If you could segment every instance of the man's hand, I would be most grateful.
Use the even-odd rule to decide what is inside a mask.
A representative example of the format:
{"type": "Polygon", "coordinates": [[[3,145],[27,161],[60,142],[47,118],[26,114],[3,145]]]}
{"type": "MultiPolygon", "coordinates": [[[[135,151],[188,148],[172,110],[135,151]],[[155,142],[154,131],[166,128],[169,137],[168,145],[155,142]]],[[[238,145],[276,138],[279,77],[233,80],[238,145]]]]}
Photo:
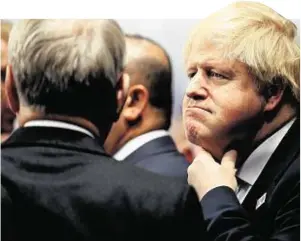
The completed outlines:
{"type": "Polygon", "coordinates": [[[237,188],[237,183],[235,175],[236,171],[235,167],[235,163],[237,158],[237,153],[234,149],[226,153],[225,154],[222,159],[221,164],[218,164],[213,158],[210,153],[204,150],[200,150],[200,151],[188,169],[188,183],[195,188],[200,201],[205,194],[216,187],[221,186],[227,186],[234,190],[237,188]]]}

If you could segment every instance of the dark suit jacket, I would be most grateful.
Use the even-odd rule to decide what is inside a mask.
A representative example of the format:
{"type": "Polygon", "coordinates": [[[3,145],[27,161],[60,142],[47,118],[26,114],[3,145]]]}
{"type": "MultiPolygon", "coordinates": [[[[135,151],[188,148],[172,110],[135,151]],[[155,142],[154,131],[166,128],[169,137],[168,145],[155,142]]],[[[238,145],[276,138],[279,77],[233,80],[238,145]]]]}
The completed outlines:
{"type": "MultiPolygon", "coordinates": [[[[10,218],[12,219],[12,233],[14,240],[52,240],[166,240],[204,240],[202,220],[199,203],[196,194],[193,189],[174,178],[163,177],[130,165],[122,165],[113,160],[105,153],[97,140],[79,132],[57,128],[41,127],[29,127],[16,130],[8,140],[2,144],[1,183],[6,193],[4,199],[11,200],[12,205],[10,218]]],[[[9,237],[1,237],[5,240],[9,237]]]]}
{"type": "Polygon", "coordinates": [[[130,163],[145,169],[152,172],[168,176],[172,176],[183,177],[187,182],[187,169],[189,164],[183,155],[179,153],[173,141],[170,136],[165,136],[153,140],[145,144],[129,155],[124,161],[125,162],[130,163]]]}
{"type": "Polygon", "coordinates": [[[201,202],[208,231],[212,240],[216,241],[233,240],[238,241],[261,240],[265,241],[269,240],[290,241],[295,241],[300,239],[300,144],[300,135],[299,118],[295,122],[272,155],[264,169],[246,197],[241,206],[234,193],[230,188],[224,187],[219,187],[212,190],[205,195],[201,202]],[[262,205],[257,208],[255,207],[262,202],[262,205]]]}
{"type": "Polygon", "coordinates": [[[12,228],[12,201],[9,196],[5,188],[4,189],[2,185],[1,188],[1,240],[11,240],[11,235],[13,231],[12,228]]]}

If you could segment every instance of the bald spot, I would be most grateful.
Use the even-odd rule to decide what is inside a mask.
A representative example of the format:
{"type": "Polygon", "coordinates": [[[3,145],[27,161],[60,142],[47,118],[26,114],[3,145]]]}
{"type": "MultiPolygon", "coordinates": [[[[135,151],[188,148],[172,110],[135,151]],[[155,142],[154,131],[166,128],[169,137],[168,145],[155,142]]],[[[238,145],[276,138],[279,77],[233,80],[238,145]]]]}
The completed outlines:
{"type": "Polygon", "coordinates": [[[137,61],[144,59],[151,59],[159,61],[161,63],[167,67],[168,67],[168,60],[164,52],[161,48],[150,42],[146,40],[131,39],[127,38],[126,39],[126,66],[131,67],[129,66],[133,64],[137,61]]]}

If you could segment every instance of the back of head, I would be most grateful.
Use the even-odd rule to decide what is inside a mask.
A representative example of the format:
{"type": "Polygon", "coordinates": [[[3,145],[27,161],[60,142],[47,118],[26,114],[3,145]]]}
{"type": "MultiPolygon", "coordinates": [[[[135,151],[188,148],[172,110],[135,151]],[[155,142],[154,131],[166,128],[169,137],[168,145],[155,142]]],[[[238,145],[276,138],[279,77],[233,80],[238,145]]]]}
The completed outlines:
{"type": "Polygon", "coordinates": [[[160,44],[149,38],[139,35],[134,35],[126,34],[127,43],[126,70],[131,76],[131,72],[139,72],[141,79],[135,80],[135,84],[142,84],[149,90],[149,104],[158,110],[163,114],[164,122],[162,128],[167,130],[170,126],[171,122],[172,110],[172,69],[170,57],[164,48],[160,44]]]}
{"type": "MultiPolygon", "coordinates": [[[[225,58],[233,60],[237,60],[247,64],[251,73],[256,77],[256,81],[259,91],[264,91],[272,85],[282,85],[287,91],[288,102],[294,106],[299,105],[300,67],[300,50],[298,45],[294,39],[296,38],[297,28],[291,21],[285,18],[270,8],[260,3],[254,2],[243,1],[231,4],[203,20],[193,31],[186,47],[186,59],[189,55],[192,44],[196,44],[210,48],[212,47],[219,52],[221,58],[225,58]]],[[[201,52],[202,47],[198,48],[201,52]]]]}
{"type": "Polygon", "coordinates": [[[12,30],[9,42],[9,61],[11,65],[21,105],[44,114],[56,114],[86,118],[93,123],[99,122],[100,114],[105,121],[111,121],[116,111],[116,96],[115,87],[118,77],[123,67],[125,44],[124,36],[118,24],[112,20],[25,20],[17,22],[12,30]]]}

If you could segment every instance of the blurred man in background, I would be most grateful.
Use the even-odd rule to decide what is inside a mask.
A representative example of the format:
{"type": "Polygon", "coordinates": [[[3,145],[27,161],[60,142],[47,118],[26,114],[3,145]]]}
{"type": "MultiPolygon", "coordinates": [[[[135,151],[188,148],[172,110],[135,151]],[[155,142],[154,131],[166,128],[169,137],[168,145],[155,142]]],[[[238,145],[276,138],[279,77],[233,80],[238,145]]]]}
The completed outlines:
{"type": "Polygon", "coordinates": [[[13,129],[13,125],[15,117],[14,113],[10,109],[8,104],[4,86],[5,86],[5,79],[8,54],[7,50],[8,46],[9,33],[10,33],[13,24],[7,21],[1,20],[1,142],[5,140],[9,136],[13,129]]]}
{"type": "MultiPolygon", "coordinates": [[[[201,211],[195,191],[177,179],[160,176],[131,165],[117,163],[104,152],[103,144],[114,121],[118,119],[121,107],[125,101],[129,84],[129,78],[122,73],[124,65],[125,43],[124,35],[118,24],[112,20],[26,20],[17,22],[12,30],[9,42],[9,64],[6,75],[6,91],[11,108],[18,115],[19,127],[1,146],[1,194],[3,208],[12,208],[11,212],[1,213],[6,229],[1,232],[3,240],[118,240],[206,240],[203,230],[201,211]]],[[[130,90],[129,94],[133,99],[137,97],[130,90]]]]}
{"type": "Polygon", "coordinates": [[[195,148],[198,147],[189,142],[185,134],[185,132],[182,119],[181,117],[176,117],[174,118],[173,118],[171,126],[169,130],[170,134],[174,141],[176,145],[179,152],[183,154],[190,164],[191,163],[195,157],[195,148]]]}
{"type": "Polygon", "coordinates": [[[292,241],[300,239],[300,129],[299,124],[300,92],[300,50],[295,40],[297,29],[293,23],[265,5],[254,2],[236,2],[202,20],[192,33],[188,41],[185,56],[186,70],[190,80],[184,99],[183,113],[186,132],[189,140],[205,149],[194,160],[188,170],[189,182],[197,189],[210,240],[233,240],[237,241],[248,240],[278,240],[292,241]],[[223,158],[224,153],[230,149],[235,149],[223,158]],[[222,160],[218,164],[215,160],[222,160]]]}
{"type": "Polygon", "coordinates": [[[156,42],[148,38],[138,35],[126,35],[126,44],[127,50],[125,72],[130,76],[130,85],[128,95],[118,121],[114,124],[106,141],[105,148],[116,160],[130,163],[156,173],[169,176],[175,176],[187,178],[187,173],[188,161],[178,152],[174,142],[167,131],[171,125],[172,105],[172,68],[170,59],[166,51],[156,42]]]}

